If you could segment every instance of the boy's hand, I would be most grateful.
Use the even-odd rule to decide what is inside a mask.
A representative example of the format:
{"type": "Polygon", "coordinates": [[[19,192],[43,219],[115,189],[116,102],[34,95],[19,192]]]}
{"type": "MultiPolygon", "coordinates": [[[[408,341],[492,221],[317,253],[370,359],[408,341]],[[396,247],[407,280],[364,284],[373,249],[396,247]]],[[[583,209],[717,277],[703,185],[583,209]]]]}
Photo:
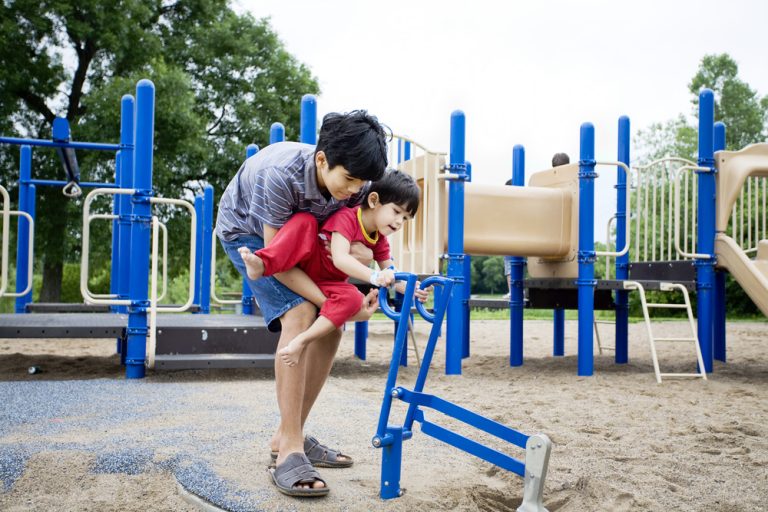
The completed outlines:
{"type": "MultiPolygon", "coordinates": [[[[416,281],[414,297],[420,302],[424,303],[427,301],[429,294],[432,290],[431,286],[425,289],[419,289],[420,281],[416,281]]],[[[404,294],[405,292],[406,285],[405,281],[398,281],[395,286],[396,291],[399,293],[404,294]]]]}
{"type": "Polygon", "coordinates": [[[378,289],[374,288],[369,291],[369,293],[364,297],[360,311],[351,318],[350,321],[368,321],[378,308],[378,289]]]}

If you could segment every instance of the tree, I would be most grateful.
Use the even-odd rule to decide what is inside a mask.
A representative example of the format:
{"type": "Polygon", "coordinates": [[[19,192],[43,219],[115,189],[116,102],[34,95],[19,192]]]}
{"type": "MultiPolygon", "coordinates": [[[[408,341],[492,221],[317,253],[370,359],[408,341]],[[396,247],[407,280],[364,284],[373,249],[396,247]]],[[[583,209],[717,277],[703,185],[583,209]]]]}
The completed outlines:
{"type": "MultiPolygon", "coordinates": [[[[4,134],[49,139],[52,119],[61,114],[70,121],[74,139],[107,142],[119,141],[119,104],[122,94],[132,93],[139,78],[152,78],[156,87],[154,181],[156,195],[187,198],[209,182],[219,195],[242,161],[246,145],[253,142],[263,146],[268,142],[268,126],[274,121],[283,121],[288,139],[297,136],[299,120],[298,103],[302,94],[320,92],[309,70],[287,52],[267,21],[234,13],[226,0],[119,0],[111,3],[100,0],[9,0],[0,5],[0,25],[5,43],[0,46],[0,87],[4,92],[0,105],[0,128],[4,134]]],[[[59,189],[38,188],[38,219],[36,246],[43,269],[42,300],[59,300],[63,263],[79,259],[79,203],[64,199],[59,189]]],[[[84,181],[112,181],[114,169],[113,155],[78,152],[84,181]]],[[[35,151],[34,177],[60,179],[60,164],[51,152],[35,151]]],[[[15,182],[18,152],[3,146],[0,151],[4,184],[15,182]]],[[[95,250],[106,256],[108,231],[103,229],[96,236],[95,250]]],[[[172,227],[186,222],[170,211],[163,213],[172,227]]],[[[168,229],[175,237],[186,236],[181,229],[168,229]]],[[[178,260],[187,256],[180,250],[178,260]]],[[[110,259],[94,257],[92,261],[110,259]]]]}
{"type": "MultiPolygon", "coordinates": [[[[694,77],[688,85],[694,106],[695,117],[698,116],[698,97],[700,89],[711,88],[715,94],[715,119],[726,124],[726,149],[738,150],[749,144],[764,141],[768,135],[768,96],[762,97],[738,77],[738,65],[728,54],[704,56],[694,77]]],[[[681,113],[678,117],[664,123],[656,123],[639,132],[635,140],[640,165],[668,155],[696,161],[698,128],[694,123],[688,121],[681,113]]],[[[727,286],[727,305],[729,312],[741,314],[756,314],[757,310],[738,284],[730,279],[727,286]]],[[[655,197],[659,200],[664,197],[660,191],[664,179],[660,179],[651,184],[656,191],[655,197]]],[[[762,201],[758,191],[752,199],[755,211],[759,208],[762,201]]],[[[661,206],[656,211],[656,225],[661,225],[661,206]]],[[[667,227],[672,219],[667,209],[667,227]]],[[[692,196],[692,189],[688,198],[690,203],[692,196]]],[[[633,233],[636,226],[633,222],[633,233]]]]}

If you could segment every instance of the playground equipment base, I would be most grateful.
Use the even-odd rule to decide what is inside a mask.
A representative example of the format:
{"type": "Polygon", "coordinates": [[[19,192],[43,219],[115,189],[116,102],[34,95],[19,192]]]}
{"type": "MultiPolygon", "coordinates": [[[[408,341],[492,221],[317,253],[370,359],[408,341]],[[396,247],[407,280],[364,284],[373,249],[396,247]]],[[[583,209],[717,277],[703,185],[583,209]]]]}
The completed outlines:
{"type": "MultiPolygon", "coordinates": [[[[246,367],[272,367],[279,334],[268,332],[262,317],[251,315],[212,315],[166,314],[158,316],[155,369],[241,368],[246,367]]],[[[109,313],[41,313],[24,315],[6,314],[0,315],[0,338],[124,338],[128,315],[109,313]]]]}

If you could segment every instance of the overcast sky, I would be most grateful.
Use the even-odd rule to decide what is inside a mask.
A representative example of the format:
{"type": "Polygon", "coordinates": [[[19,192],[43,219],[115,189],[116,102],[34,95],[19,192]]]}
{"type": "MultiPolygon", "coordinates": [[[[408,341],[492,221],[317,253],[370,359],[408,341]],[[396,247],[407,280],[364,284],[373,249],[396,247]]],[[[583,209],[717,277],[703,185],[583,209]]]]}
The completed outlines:
{"type": "MultiPolygon", "coordinates": [[[[596,127],[597,159],[615,160],[618,116],[629,115],[633,137],[637,130],[692,111],[688,86],[704,54],[728,52],[739,65],[739,76],[762,95],[768,94],[768,42],[766,38],[767,0],[693,1],[601,1],[597,0],[516,2],[391,0],[384,2],[341,0],[235,0],[236,8],[249,11],[257,18],[267,17],[288,50],[311,69],[321,86],[317,113],[365,108],[398,133],[409,136],[432,150],[448,151],[450,113],[457,108],[465,111],[467,131],[466,158],[473,163],[473,182],[501,184],[511,176],[511,149],[516,143],[526,146],[526,174],[548,167],[553,153],[564,151],[577,161],[580,123],[590,120],[596,127]]],[[[612,171],[604,167],[600,172],[597,203],[615,206],[612,171]]],[[[602,207],[596,225],[596,237],[602,239],[610,208],[602,207]]]]}

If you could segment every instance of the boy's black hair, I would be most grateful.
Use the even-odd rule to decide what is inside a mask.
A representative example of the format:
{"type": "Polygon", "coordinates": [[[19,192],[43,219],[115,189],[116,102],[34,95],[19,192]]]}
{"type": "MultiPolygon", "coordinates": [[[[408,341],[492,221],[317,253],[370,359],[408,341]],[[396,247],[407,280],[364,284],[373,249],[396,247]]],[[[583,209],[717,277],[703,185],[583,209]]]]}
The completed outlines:
{"type": "Polygon", "coordinates": [[[552,167],[555,167],[569,164],[570,162],[569,156],[565,153],[556,153],[552,159],[552,167]]]}
{"type": "MultiPolygon", "coordinates": [[[[410,176],[396,169],[391,169],[386,171],[381,179],[372,183],[369,193],[377,192],[379,196],[379,203],[384,204],[393,203],[404,208],[413,217],[416,213],[419,207],[420,201],[420,190],[414,179],[410,176]]],[[[367,208],[367,201],[363,204],[367,208]]]]}
{"type": "Polygon", "coordinates": [[[370,115],[364,110],[356,110],[345,114],[337,113],[330,113],[324,116],[315,152],[324,151],[330,169],[340,165],[344,167],[352,177],[368,181],[375,181],[381,178],[387,166],[387,158],[386,137],[384,129],[375,116],[370,115]]]}

